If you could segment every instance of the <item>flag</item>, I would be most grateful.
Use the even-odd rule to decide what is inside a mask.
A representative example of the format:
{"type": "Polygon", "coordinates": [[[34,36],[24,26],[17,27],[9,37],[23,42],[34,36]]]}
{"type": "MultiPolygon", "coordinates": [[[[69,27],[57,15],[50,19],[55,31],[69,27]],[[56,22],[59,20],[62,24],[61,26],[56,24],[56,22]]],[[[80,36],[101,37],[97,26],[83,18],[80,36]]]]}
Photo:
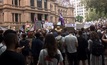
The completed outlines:
{"type": "Polygon", "coordinates": [[[59,21],[60,21],[62,26],[65,26],[64,19],[61,13],[60,12],[59,21]]]}
{"type": "Polygon", "coordinates": [[[25,29],[25,25],[22,25],[20,28],[20,29],[23,33],[25,29]]]}

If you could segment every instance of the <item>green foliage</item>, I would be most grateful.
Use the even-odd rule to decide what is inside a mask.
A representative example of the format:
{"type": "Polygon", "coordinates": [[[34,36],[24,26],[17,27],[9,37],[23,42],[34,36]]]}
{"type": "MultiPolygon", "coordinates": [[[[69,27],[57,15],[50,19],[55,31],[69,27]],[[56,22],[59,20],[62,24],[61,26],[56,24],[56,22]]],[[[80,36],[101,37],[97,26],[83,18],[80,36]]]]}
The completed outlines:
{"type": "Polygon", "coordinates": [[[86,7],[86,8],[91,10],[93,9],[97,12],[95,13],[100,13],[104,12],[102,13],[107,14],[107,0],[82,0],[82,4],[83,2],[84,4],[86,7]]]}
{"type": "Polygon", "coordinates": [[[86,14],[86,19],[87,21],[98,20],[100,18],[107,18],[107,0],[82,0],[82,2],[85,6],[88,11],[88,14],[86,14]]]}
{"type": "Polygon", "coordinates": [[[107,16],[103,13],[105,12],[98,13],[100,12],[96,13],[96,11],[94,9],[92,10],[88,10],[88,14],[86,14],[86,21],[91,21],[98,20],[100,18],[107,18],[107,16]]]}
{"type": "Polygon", "coordinates": [[[83,21],[83,16],[78,16],[80,15],[76,16],[76,21],[81,22],[83,21]]]}

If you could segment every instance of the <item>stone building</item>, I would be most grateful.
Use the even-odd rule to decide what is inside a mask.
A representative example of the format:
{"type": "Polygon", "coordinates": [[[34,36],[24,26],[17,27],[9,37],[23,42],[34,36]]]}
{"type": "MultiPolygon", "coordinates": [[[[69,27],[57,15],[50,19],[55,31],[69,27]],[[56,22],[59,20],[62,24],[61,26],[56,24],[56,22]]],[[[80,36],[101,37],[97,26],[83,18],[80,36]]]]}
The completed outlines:
{"type": "Polygon", "coordinates": [[[73,21],[74,23],[75,18],[74,20],[74,16],[73,14],[74,8],[70,6],[68,7],[60,5],[58,1],[57,3],[56,0],[0,0],[0,25],[2,26],[6,26],[11,25],[9,26],[14,26],[18,25],[17,26],[22,24],[29,23],[34,23],[34,21],[35,19],[41,21],[46,20],[50,22],[53,22],[55,25],[58,21],[59,17],[59,13],[63,13],[62,14],[64,18],[65,22],[67,22],[67,21],[72,23],[73,21]]]}

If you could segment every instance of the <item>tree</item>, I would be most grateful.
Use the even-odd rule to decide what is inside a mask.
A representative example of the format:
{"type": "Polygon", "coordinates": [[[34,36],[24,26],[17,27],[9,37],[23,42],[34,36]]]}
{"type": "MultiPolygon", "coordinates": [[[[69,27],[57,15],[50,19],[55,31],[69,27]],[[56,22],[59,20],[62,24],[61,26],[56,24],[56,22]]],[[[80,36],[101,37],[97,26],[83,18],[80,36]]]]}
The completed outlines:
{"type": "Polygon", "coordinates": [[[105,17],[104,13],[96,13],[96,12],[93,8],[93,11],[89,10],[88,9],[88,13],[86,15],[86,21],[93,21],[98,20],[98,19],[103,17],[104,19],[105,17]]]}
{"type": "Polygon", "coordinates": [[[83,16],[78,15],[77,17],[76,15],[76,21],[81,22],[83,21],[83,16]]]}
{"type": "Polygon", "coordinates": [[[93,8],[96,12],[97,13],[102,13],[103,12],[106,16],[107,12],[107,0],[82,0],[82,4],[83,2],[84,4],[85,5],[87,9],[93,10],[93,8]]]}

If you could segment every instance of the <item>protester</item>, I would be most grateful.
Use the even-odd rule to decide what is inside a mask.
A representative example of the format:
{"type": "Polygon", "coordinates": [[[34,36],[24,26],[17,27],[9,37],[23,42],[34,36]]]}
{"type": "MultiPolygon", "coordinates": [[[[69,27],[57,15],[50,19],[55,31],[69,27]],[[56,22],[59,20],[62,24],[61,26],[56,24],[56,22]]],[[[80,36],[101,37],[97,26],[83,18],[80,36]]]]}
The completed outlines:
{"type": "Polygon", "coordinates": [[[69,65],[77,65],[78,64],[77,57],[77,52],[78,42],[77,37],[72,34],[75,32],[71,31],[70,31],[69,35],[65,36],[65,42],[67,54],[67,57],[69,65]]]}
{"type": "Polygon", "coordinates": [[[64,42],[64,38],[65,37],[61,36],[61,31],[59,31],[58,34],[59,35],[55,38],[57,42],[56,41],[57,45],[57,46],[60,51],[62,55],[64,60],[63,59],[63,64],[65,65],[65,51],[64,42]]]}
{"type": "Polygon", "coordinates": [[[26,64],[30,63],[28,62],[30,55],[31,51],[30,50],[30,41],[26,39],[26,34],[23,33],[21,37],[23,38],[20,40],[20,45],[19,43],[20,47],[24,47],[23,46],[25,47],[23,48],[21,53],[23,54],[26,60],[26,64]]]}
{"type": "Polygon", "coordinates": [[[45,48],[41,50],[39,57],[38,65],[59,65],[57,64],[63,65],[63,58],[61,53],[57,48],[55,37],[51,34],[47,34],[49,35],[46,35],[45,42],[45,48]]]}
{"type": "Polygon", "coordinates": [[[34,65],[37,65],[38,59],[40,52],[40,51],[43,47],[43,41],[40,39],[41,35],[38,31],[35,35],[36,36],[32,41],[31,50],[32,50],[33,62],[34,60],[34,65]]]}
{"type": "Polygon", "coordinates": [[[24,56],[21,54],[16,52],[16,47],[18,43],[18,39],[16,34],[12,33],[5,34],[7,33],[5,31],[4,40],[5,45],[6,43],[7,48],[5,52],[1,54],[0,59],[0,65],[25,65],[25,63],[24,56]]]}
{"type": "Polygon", "coordinates": [[[3,30],[0,30],[0,55],[5,51],[7,47],[6,46],[3,42],[3,30]]]}
{"type": "Polygon", "coordinates": [[[77,37],[78,41],[78,45],[77,52],[78,50],[78,55],[79,65],[81,60],[82,61],[82,65],[86,65],[87,55],[88,44],[87,40],[81,35],[83,34],[82,31],[79,31],[78,35],[79,33],[79,37],[77,37]]]}
{"type": "MultiPolygon", "coordinates": [[[[97,39],[100,43],[101,41],[101,40],[98,35],[94,30],[93,32],[91,32],[89,41],[88,42],[89,49],[91,53],[90,56],[90,65],[102,65],[102,55],[95,55],[95,53],[93,53],[99,50],[101,49],[99,49],[93,52],[93,51],[95,48],[96,43],[95,42],[97,39]]],[[[98,42],[98,44],[99,44],[99,43],[98,42]]]]}

